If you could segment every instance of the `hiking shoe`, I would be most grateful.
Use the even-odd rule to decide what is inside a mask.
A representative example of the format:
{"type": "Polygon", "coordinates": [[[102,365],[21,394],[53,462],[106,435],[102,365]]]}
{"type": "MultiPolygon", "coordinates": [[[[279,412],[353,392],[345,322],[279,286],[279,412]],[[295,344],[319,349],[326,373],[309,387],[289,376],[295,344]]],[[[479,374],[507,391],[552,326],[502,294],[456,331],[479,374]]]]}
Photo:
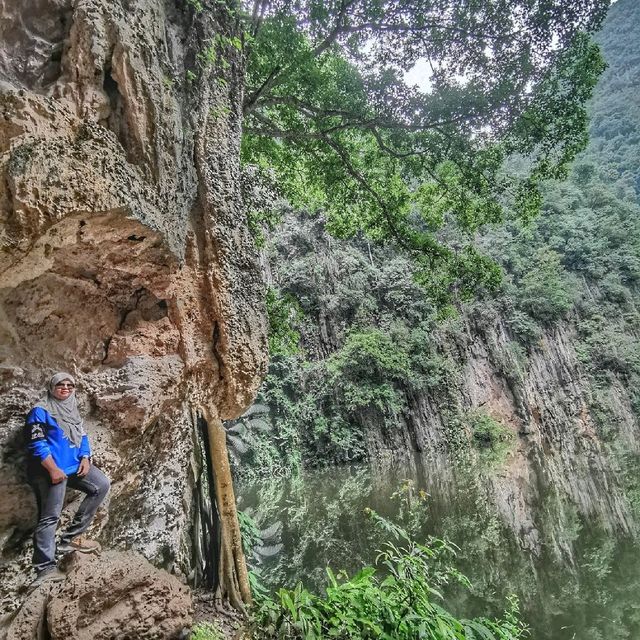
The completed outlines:
{"type": "Polygon", "coordinates": [[[56,582],[60,582],[66,579],[66,575],[55,566],[50,568],[49,568],[42,571],[37,575],[36,579],[32,582],[31,586],[35,588],[45,583],[56,582]]]}
{"type": "Polygon", "coordinates": [[[98,553],[101,549],[101,545],[97,542],[87,538],[83,539],[79,538],[68,542],[62,542],[58,545],[57,550],[60,554],[65,555],[74,552],[85,553],[83,554],[98,553]]]}

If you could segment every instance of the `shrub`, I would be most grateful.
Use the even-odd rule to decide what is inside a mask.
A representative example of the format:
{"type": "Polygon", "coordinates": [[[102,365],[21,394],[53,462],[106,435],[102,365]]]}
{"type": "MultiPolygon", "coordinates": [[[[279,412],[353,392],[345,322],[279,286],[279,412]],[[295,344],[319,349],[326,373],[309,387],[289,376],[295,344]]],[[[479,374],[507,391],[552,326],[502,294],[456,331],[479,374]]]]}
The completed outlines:
{"type": "Polygon", "coordinates": [[[606,370],[625,376],[633,374],[640,374],[640,361],[638,340],[621,326],[610,319],[602,316],[595,316],[590,319],[580,322],[578,326],[581,340],[577,344],[577,354],[586,366],[590,373],[596,374],[606,370]]]}
{"type": "Polygon", "coordinates": [[[472,439],[473,444],[480,450],[486,462],[493,465],[501,464],[505,459],[514,444],[514,434],[512,430],[483,411],[478,410],[467,413],[467,423],[471,431],[472,439]]]}
{"type": "Polygon", "coordinates": [[[283,294],[272,288],[268,288],[266,296],[266,305],[269,324],[269,352],[271,356],[280,355],[294,355],[299,353],[300,333],[294,328],[302,313],[300,307],[294,297],[288,294],[283,294]]]}
{"type": "Polygon", "coordinates": [[[345,639],[414,640],[422,638],[430,640],[515,640],[527,636],[526,628],[518,619],[518,603],[512,598],[502,619],[458,619],[441,606],[439,587],[454,581],[469,587],[468,580],[452,567],[443,565],[442,560],[454,553],[450,544],[440,540],[431,540],[426,546],[412,541],[404,530],[370,511],[370,516],[376,523],[395,535],[399,543],[387,543],[376,559],[376,567],[365,567],[350,579],[343,571],[335,575],[328,567],[326,592],[320,596],[311,593],[300,584],[294,590],[280,589],[275,598],[261,597],[252,618],[253,639],[287,638],[293,640],[319,640],[325,638],[345,639]]]}
{"type": "Polygon", "coordinates": [[[385,413],[400,411],[403,403],[402,394],[396,387],[410,380],[412,376],[411,364],[408,352],[395,342],[385,333],[378,329],[371,328],[349,333],[342,348],[330,357],[327,363],[327,367],[331,383],[334,387],[341,390],[347,409],[354,410],[373,406],[385,413]]]}
{"type": "Polygon", "coordinates": [[[529,271],[523,276],[518,284],[517,293],[517,300],[521,308],[533,317],[545,323],[551,323],[565,316],[573,304],[573,297],[568,277],[561,264],[559,254],[547,248],[541,248],[536,253],[529,271]]]}

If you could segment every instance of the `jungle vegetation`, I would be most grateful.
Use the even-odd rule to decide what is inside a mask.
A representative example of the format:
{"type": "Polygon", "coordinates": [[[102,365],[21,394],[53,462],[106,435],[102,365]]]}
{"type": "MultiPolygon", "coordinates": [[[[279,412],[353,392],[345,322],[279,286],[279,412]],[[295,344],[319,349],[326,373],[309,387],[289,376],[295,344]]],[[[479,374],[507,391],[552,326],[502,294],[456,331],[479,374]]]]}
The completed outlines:
{"type": "MultiPolygon", "coordinates": [[[[640,172],[636,158],[640,141],[640,109],[633,95],[640,78],[640,52],[635,44],[640,26],[640,6],[620,2],[612,8],[607,29],[598,36],[609,66],[590,105],[591,139],[588,148],[579,154],[566,179],[545,182],[540,215],[526,222],[509,212],[506,221],[474,235],[478,249],[500,267],[501,277],[496,291],[478,290],[474,302],[445,304],[422,281],[419,264],[395,245],[376,243],[363,234],[349,240],[336,239],[327,231],[328,217],[289,211],[266,245],[273,278],[268,300],[272,362],[261,399],[273,409],[274,431],[266,441],[258,432],[245,474],[259,468],[284,473],[303,467],[366,459],[362,436],[367,424],[395,429],[412,396],[429,393],[440,406],[449,407],[452,447],[469,445],[460,439],[461,431],[473,432],[474,417],[463,411],[455,392],[461,366],[458,346],[464,346],[468,329],[488,336],[499,320],[509,333],[509,344],[491,354],[516,397],[530,357],[544,335],[559,326],[572,326],[576,351],[587,373],[593,415],[597,418],[601,439],[620,450],[609,390],[616,388],[628,389],[633,411],[640,415],[640,384],[638,289],[640,273],[640,172]]],[[[441,236],[449,240],[457,234],[448,230],[441,236]]],[[[476,437],[470,444],[484,444],[476,437]]]]}
{"type": "MultiPolygon", "coordinates": [[[[242,159],[254,177],[253,191],[280,192],[291,206],[324,215],[327,229],[338,238],[361,236],[367,242],[386,241],[409,262],[408,285],[426,292],[427,321],[414,332],[397,325],[406,340],[420,342],[426,327],[450,301],[498,287],[500,268],[474,240],[474,234],[487,223],[532,219],[540,211],[543,180],[565,178],[571,161],[587,142],[586,103],[604,66],[599,50],[589,37],[600,25],[608,8],[608,0],[567,1],[487,0],[478,3],[449,0],[388,1],[352,0],[298,2],[258,0],[248,7],[211,0],[187,0],[197,33],[199,23],[218,23],[218,33],[196,57],[195,68],[187,71],[187,82],[208,81],[212,91],[244,96],[242,159]],[[431,70],[427,92],[408,87],[403,75],[418,62],[431,70]]],[[[399,386],[435,384],[449,374],[447,359],[436,354],[423,363],[371,324],[346,336],[347,355],[355,356],[355,366],[336,349],[327,361],[327,374],[334,385],[344,380],[346,393],[338,399],[338,429],[350,440],[354,429],[344,416],[372,408],[383,413],[398,409],[403,401],[399,386]],[[362,370],[376,374],[371,384],[359,385],[362,370]]],[[[239,546],[235,509],[229,509],[223,526],[230,551],[223,553],[221,584],[237,607],[251,599],[239,546]]],[[[219,427],[209,432],[220,500],[229,502],[218,487],[230,487],[229,466],[218,462],[226,451],[219,427]]],[[[275,213],[253,204],[248,196],[249,222],[256,230],[275,213]]],[[[235,118],[233,109],[211,115],[211,121],[235,118]]],[[[275,312],[281,299],[282,290],[273,295],[269,306],[275,312]]],[[[357,440],[338,449],[357,449],[357,440]]],[[[292,330],[284,328],[293,350],[292,330]]]]}

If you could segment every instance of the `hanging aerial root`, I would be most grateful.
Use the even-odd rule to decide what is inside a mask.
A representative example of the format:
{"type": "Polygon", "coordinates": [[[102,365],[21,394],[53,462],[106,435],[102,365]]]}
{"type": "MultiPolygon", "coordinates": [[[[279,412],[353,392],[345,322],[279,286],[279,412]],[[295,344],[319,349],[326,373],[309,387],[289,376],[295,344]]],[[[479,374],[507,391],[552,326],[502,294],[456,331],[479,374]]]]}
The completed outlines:
{"type": "Polygon", "coordinates": [[[246,563],[243,551],[226,441],[226,433],[215,407],[206,407],[203,412],[206,421],[213,475],[212,481],[215,489],[216,500],[221,522],[221,541],[219,571],[220,596],[226,598],[238,610],[244,612],[246,605],[251,605],[252,599],[246,563]]]}

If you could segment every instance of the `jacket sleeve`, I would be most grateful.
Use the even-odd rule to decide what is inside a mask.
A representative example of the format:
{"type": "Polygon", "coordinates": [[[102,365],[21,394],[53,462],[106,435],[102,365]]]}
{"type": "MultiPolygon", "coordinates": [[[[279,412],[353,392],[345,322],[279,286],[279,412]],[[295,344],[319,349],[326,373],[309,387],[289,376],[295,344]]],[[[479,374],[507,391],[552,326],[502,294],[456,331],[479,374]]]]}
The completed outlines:
{"type": "Polygon", "coordinates": [[[85,433],[82,437],[80,448],[80,457],[86,456],[89,457],[91,456],[91,451],[89,443],[88,437],[85,433]]]}
{"type": "Polygon", "coordinates": [[[45,432],[47,428],[46,421],[46,417],[42,409],[36,408],[28,414],[25,426],[25,435],[27,450],[34,457],[44,461],[51,453],[46,437],[45,432]]]}

